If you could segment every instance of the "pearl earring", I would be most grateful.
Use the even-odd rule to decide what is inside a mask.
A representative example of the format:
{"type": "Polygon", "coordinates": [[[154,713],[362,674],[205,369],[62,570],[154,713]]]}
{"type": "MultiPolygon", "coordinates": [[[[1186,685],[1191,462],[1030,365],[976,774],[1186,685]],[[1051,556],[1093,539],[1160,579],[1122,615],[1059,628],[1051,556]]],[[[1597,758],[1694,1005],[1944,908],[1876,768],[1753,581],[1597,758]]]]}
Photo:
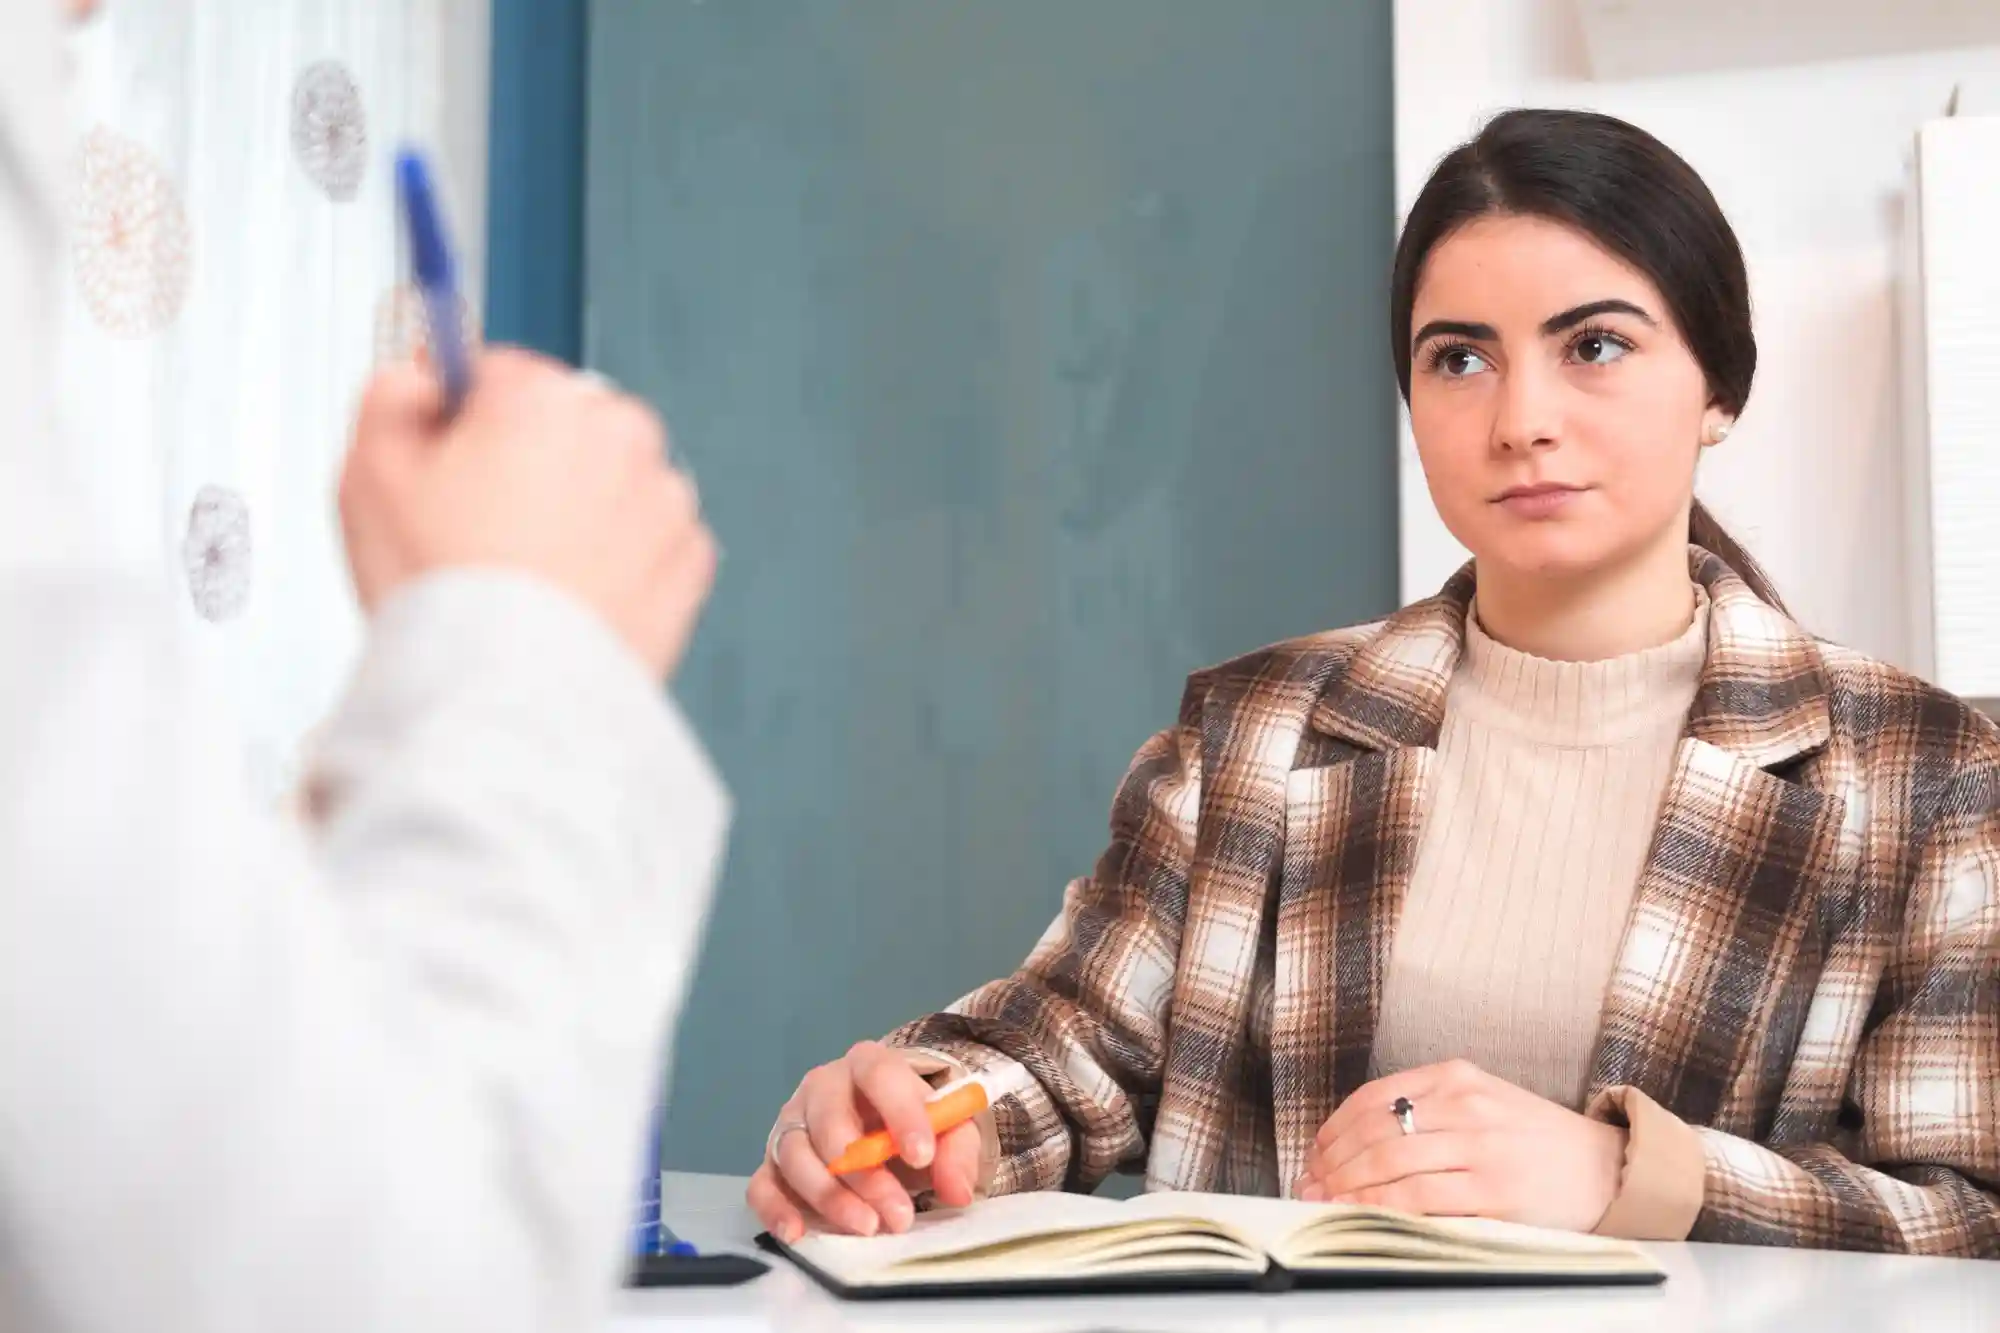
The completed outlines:
{"type": "Polygon", "coordinates": [[[1733,426],[1732,422],[1728,420],[1721,420],[1709,431],[1709,443],[1718,444],[1727,439],[1733,426]]]}

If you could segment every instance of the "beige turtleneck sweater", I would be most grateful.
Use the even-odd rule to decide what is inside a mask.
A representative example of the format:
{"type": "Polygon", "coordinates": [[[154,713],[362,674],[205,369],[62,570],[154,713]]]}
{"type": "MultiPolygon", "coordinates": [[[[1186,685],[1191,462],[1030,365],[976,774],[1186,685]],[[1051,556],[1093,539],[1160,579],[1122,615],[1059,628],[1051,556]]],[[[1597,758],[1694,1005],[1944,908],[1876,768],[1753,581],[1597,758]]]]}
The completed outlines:
{"type": "Polygon", "coordinates": [[[1708,601],[1699,588],[1693,622],[1673,643],[1614,659],[1588,663],[1546,661],[1508,648],[1488,637],[1469,614],[1463,656],[1449,688],[1432,789],[1405,905],[1395,933],[1373,1055],[1378,1076],[1462,1056],[1492,1074],[1562,1105],[1581,1111],[1602,1005],[1685,718],[1705,659],[1708,601]]]}

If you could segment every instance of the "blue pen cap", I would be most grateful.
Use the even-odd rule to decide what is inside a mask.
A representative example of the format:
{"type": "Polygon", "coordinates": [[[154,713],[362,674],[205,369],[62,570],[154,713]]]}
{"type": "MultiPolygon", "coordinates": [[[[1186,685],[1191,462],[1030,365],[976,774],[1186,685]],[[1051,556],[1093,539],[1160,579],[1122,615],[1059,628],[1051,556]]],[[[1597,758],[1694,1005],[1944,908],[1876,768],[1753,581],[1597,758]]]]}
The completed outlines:
{"type": "Polygon", "coordinates": [[[423,154],[407,147],[396,158],[396,177],[400,206],[405,219],[412,275],[424,302],[431,353],[445,392],[445,410],[448,415],[456,411],[470,390],[471,370],[463,301],[456,288],[454,260],[434,181],[423,154]]]}
{"type": "Polygon", "coordinates": [[[396,179],[408,224],[413,275],[420,286],[430,290],[454,288],[453,261],[445,235],[441,212],[432,179],[422,156],[413,150],[405,149],[399,153],[396,162],[396,179]]]}

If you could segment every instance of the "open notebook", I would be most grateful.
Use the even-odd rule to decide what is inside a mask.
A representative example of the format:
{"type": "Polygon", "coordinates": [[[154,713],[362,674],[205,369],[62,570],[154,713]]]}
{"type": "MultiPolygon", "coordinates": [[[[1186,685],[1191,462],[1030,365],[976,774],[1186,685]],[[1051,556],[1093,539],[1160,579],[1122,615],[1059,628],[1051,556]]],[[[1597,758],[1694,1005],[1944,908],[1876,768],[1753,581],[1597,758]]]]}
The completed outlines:
{"type": "Polygon", "coordinates": [[[1053,1192],[1003,1196],[962,1209],[923,1213],[907,1234],[866,1238],[815,1233],[788,1247],[764,1236],[759,1243],[785,1256],[836,1294],[851,1299],[1196,1289],[1281,1290],[1296,1286],[1651,1284],[1666,1275],[1638,1249],[1620,1241],[1477,1219],[1422,1218],[1382,1210],[1254,1197],[1162,1192],[1127,1201],[1053,1192]]]}

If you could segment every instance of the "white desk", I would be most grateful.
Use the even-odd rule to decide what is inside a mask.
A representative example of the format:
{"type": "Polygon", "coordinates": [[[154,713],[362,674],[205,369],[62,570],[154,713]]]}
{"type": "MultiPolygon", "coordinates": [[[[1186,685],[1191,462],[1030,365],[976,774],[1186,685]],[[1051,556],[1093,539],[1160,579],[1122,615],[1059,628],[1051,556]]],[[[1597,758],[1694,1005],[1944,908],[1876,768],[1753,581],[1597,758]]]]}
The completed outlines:
{"type": "MultiPolygon", "coordinates": [[[[987,1333],[1414,1333],[1624,1333],[1645,1329],[1681,1333],[1989,1333],[2000,1330],[2000,1263],[1697,1245],[1650,1246],[1672,1275],[1662,1288],[1636,1289],[1322,1293],[1076,1299],[842,1304],[778,1260],[771,1274],[743,1288],[718,1290],[625,1292],[619,1300],[613,1333],[674,1329],[695,1333],[863,1333],[867,1331],[948,1329],[987,1333]]],[[[747,1250],[758,1228],[742,1202],[744,1181],[729,1177],[678,1175],[666,1180],[663,1215],[683,1237],[705,1248],[747,1250]]]]}

